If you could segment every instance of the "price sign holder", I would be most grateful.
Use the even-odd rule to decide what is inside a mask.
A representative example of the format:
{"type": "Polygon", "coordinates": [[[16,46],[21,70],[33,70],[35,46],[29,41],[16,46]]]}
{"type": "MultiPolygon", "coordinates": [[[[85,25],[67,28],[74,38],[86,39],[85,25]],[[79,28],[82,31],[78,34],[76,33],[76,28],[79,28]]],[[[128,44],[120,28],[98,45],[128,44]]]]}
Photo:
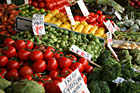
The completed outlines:
{"type": "Polygon", "coordinates": [[[42,35],[45,34],[44,23],[44,15],[34,14],[33,17],[32,22],[32,26],[34,34],[35,35],[39,35],[39,38],[42,39],[42,35]]]}
{"type": "Polygon", "coordinates": [[[90,93],[84,82],[84,81],[78,69],[77,69],[74,71],[62,81],[59,85],[60,89],[62,93],[90,93]]]}
{"type": "Polygon", "coordinates": [[[119,60],[116,53],[115,52],[111,46],[113,44],[112,37],[112,33],[110,32],[105,33],[107,34],[107,45],[110,50],[117,61],[119,61],[119,60]]]}
{"type": "Polygon", "coordinates": [[[11,0],[6,0],[7,4],[11,4],[11,0]]]}
{"type": "Polygon", "coordinates": [[[73,16],[71,10],[69,6],[64,6],[66,11],[71,23],[71,27],[73,31],[74,30],[73,28],[73,24],[74,26],[76,24],[73,16]]]}
{"type": "Polygon", "coordinates": [[[81,57],[84,57],[86,59],[92,64],[100,68],[101,68],[101,66],[91,61],[91,59],[92,55],[82,50],[76,46],[74,45],[72,45],[70,49],[70,51],[71,51],[81,57]]]}
{"type": "Polygon", "coordinates": [[[90,14],[83,0],[78,0],[77,2],[84,16],[88,16],[90,14]]]}

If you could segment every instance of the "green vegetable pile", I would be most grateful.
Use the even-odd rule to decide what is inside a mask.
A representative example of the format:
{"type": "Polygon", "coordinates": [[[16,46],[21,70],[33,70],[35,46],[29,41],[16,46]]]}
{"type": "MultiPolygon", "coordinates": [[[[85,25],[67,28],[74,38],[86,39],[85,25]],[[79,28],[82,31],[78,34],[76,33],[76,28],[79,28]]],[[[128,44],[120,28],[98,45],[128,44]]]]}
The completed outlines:
{"type": "Polygon", "coordinates": [[[29,31],[21,32],[17,34],[15,35],[17,36],[13,36],[19,39],[27,39],[32,41],[33,42],[37,42],[37,43],[49,46],[51,46],[57,49],[58,50],[68,52],[71,46],[74,45],[75,45],[81,49],[91,54],[92,56],[93,54],[92,61],[95,61],[98,57],[99,56],[101,51],[102,51],[103,47],[101,43],[97,37],[92,34],[87,35],[83,34],[79,34],[77,33],[64,30],[56,28],[50,26],[46,26],[45,28],[46,34],[42,36],[42,40],[39,39],[39,37],[34,35],[32,31],[31,32],[29,31]]]}
{"type": "Polygon", "coordinates": [[[140,42],[140,33],[138,32],[128,32],[116,31],[114,34],[117,36],[112,38],[114,38],[114,39],[127,41],[140,42]]]}

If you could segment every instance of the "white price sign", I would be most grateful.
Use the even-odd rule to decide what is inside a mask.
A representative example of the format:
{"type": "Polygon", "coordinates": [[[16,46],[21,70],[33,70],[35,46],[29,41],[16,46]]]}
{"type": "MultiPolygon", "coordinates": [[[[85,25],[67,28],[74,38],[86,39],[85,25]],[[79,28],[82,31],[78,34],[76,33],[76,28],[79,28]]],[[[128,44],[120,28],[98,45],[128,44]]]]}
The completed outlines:
{"type": "Polygon", "coordinates": [[[77,69],[74,71],[62,81],[59,85],[60,89],[62,93],[90,93],[84,82],[82,77],[78,69],[77,69]]]}
{"type": "Polygon", "coordinates": [[[84,16],[88,16],[89,14],[89,12],[85,5],[83,0],[78,0],[77,2],[84,16]]]}
{"type": "Polygon", "coordinates": [[[69,6],[64,6],[66,11],[71,23],[71,25],[75,25],[75,21],[70,8],[69,6]]]}
{"type": "Polygon", "coordinates": [[[34,34],[35,35],[41,35],[45,34],[44,23],[44,15],[34,14],[33,17],[32,22],[32,26],[34,34]]]}
{"type": "Polygon", "coordinates": [[[78,47],[74,45],[72,45],[70,49],[70,51],[71,51],[83,57],[88,60],[91,60],[92,56],[92,55],[84,51],[78,47]]]}
{"type": "Polygon", "coordinates": [[[11,0],[6,0],[7,4],[11,4],[11,0]]]}
{"type": "Polygon", "coordinates": [[[112,37],[112,33],[110,32],[105,33],[107,34],[107,42],[110,46],[111,45],[113,44],[112,37]]]}
{"type": "Polygon", "coordinates": [[[114,31],[120,31],[120,28],[114,23],[113,22],[114,27],[114,31]]]}
{"type": "Polygon", "coordinates": [[[120,21],[122,19],[121,14],[116,11],[115,10],[115,14],[120,21]]]}
{"type": "Polygon", "coordinates": [[[29,4],[29,1],[28,0],[24,0],[24,1],[25,4],[29,4]]]}

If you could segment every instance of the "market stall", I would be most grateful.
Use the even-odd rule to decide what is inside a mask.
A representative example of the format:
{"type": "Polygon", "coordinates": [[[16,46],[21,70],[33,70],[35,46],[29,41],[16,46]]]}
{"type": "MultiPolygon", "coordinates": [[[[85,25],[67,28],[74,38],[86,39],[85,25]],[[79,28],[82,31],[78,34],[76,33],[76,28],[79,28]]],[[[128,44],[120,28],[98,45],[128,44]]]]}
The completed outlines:
{"type": "Polygon", "coordinates": [[[0,5],[0,93],[140,93],[140,31],[140,0],[124,0],[122,3],[118,0],[18,0],[3,0],[0,5]]]}

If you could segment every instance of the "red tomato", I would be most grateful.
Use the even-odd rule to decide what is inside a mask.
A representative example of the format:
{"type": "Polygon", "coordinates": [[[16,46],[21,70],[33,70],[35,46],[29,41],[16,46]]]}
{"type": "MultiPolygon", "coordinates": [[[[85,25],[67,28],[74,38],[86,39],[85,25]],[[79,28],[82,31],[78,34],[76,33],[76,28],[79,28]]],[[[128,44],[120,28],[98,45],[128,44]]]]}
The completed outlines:
{"type": "Polygon", "coordinates": [[[25,79],[32,80],[32,76],[31,75],[27,75],[25,76],[21,79],[25,79]]]}
{"type": "Polygon", "coordinates": [[[58,77],[58,71],[54,71],[56,70],[52,71],[49,73],[49,76],[53,79],[57,77],[58,77]]]}
{"type": "Polygon", "coordinates": [[[15,41],[14,40],[10,38],[6,38],[4,41],[4,46],[12,46],[13,45],[15,41]]]}
{"type": "Polygon", "coordinates": [[[16,50],[13,46],[9,46],[7,47],[3,50],[3,54],[7,56],[9,59],[14,57],[16,54],[16,50]]]}
{"type": "Polygon", "coordinates": [[[96,18],[94,17],[89,18],[87,21],[89,24],[96,22],[96,18]]]}
{"type": "Polygon", "coordinates": [[[86,85],[87,83],[87,79],[86,75],[81,73],[81,75],[85,83],[86,85]]]}
{"type": "Polygon", "coordinates": [[[83,22],[81,21],[86,21],[86,19],[84,18],[82,18],[78,21],[83,22]]]}
{"type": "Polygon", "coordinates": [[[26,47],[26,43],[22,40],[17,40],[16,42],[15,40],[14,46],[17,50],[24,49],[26,47]]]}
{"type": "Polygon", "coordinates": [[[30,64],[28,62],[24,62],[23,65],[23,66],[27,66],[30,67],[30,64]]]}
{"type": "Polygon", "coordinates": [[[98,24],[98,22],[95,22],[90,25],[94,26],[97,26],[98,24]]]}
{"type": "Polygon", "coordinates": [[[32,67],[34,72],[36,72],[40,73],[45,71],[46,67],[46,62],[43,60],[39,60],[35,62],[32,67]]]}
{"type": "Polygon", "coordinates": [[[26,49],[33,49],[33,47],[34,45],[32,41],[28,40],[24,43],[26,43],[26,49]]]}
{"type": "Polygon", "coordinates": [[[46,75],[41,78],[43,81],[51,81],[52,79],[50,76],[46,75]]]}
{"type": "Polygon", "coordinates": [[[40,46],[35,46],[34,49],[38,49],[43,50],[46,48],[42,45],[40,46]]]}
{"type": "Polygon", "coordinates": [[[40,2],[39,4],[39,8],[44,8],[45,7],[45,3],[44,2],[40,2]]]}
{"type": "Polygon", "coordinates": [[[35,50],[31,52],[30,56],[30,60],[33,61],[42,60],[43,58],[43,53],[39,50],[35,50]]]}
{"type": "Polygon", "coordinates": [[[97,13],[98,15],[102,15],[102,11],[98,10],[97,13]]]}
{"type": "Polygon", "coordinates": [[[4,68],[0,68],[0,74],[4,76],[5,76],[5,75],[7,72],[8,71],[4,68]]]}
{"type": "Polygon", "coordinates": [[[89,19],[88,16],[83,16],[82,18],[86,21],[89,19]]]}
{"type": "Polygon", "coordinates": [[[50,59],[51,57],[52,59],[53,53],[51,50],[46,50],[43,55],[44,57],[45,62],[46,61],[50,59]]]}
{"type": "Polygon", "coordinates": [[[60,58],[60,54],[58,53],[54,53],[53,56],[53,58],[58,59],[60,58]]]}
{"type": "Polygon", "coordinates": [[[44,0],[37,0],[37,2],[42,2],[44,0]]]}
{"type": "Polygon", "coordinates": [[[84,58],[80,58],[79,61],[83,66],[84,70],[88,67],[88,61],[84,58]]]}
{"type": "Polygon", "coordinates": [[[23,61],[19,61],[20,68],[23,64],[25,63],[23,61]]]}
{"type": "Polygon", "coordinates": [[[60,73],[61,76],[66,77],[72,73],[73,71],[72,70],[68,68],[65,68],[61,70],[60,73]]]}
{"type": "Polygon", "coordinates": [[[72,62],[75,61],[73,62],[77,61],[77,59],[74,55],[68,54],[67,56],[72,62]]]}
{"type": "Polygon", "coordinates": [[[19,74],[17,70],[15,69],[11,69],[11,70],[7,72],[6,77],[8,80],[17,80],[19,76],[19,74]]]}
{"type": "Polygon", "coordinates": [[[22,49],[20,49],[17,54],[17,56],[21,61],[25,61],[29,60],[30,56],[31,53],[29,51],[22,49]]]}
{"type": "Polygon", "coordinates": [[[24,76],[33,74],[33,71],[30,67],[24,66],[20,68],[19,72],[20,76],[24,77],[24,76]]]}
{"type": "Polygon", "coordinates": [[[104,20],[105,20],[105,16],[103,15],[98,16],[100,17],[104,20]]]}
{"type": "Polygon", "coordinates": [[[84,69],[82,64],[79,62],[75,62],[77,63],[73,63],[70,67],[70,69],[74,71],[75,70],[78,68],[80,73],[82,73],[84,69]]]}
{"type": "Polygon", "coordinates": [[[47,47],[46,50],[52,50],[50,51],[55,52],[55,49],[52,47],[47,47]]]}
{"type": "Polygon", "coordinates": [[[98,19],[99,15],[98,14],[94,14],[93,17],[97,19],[98,19]]]}
{"type": "Polygon", "coordinates": [[[53,82],[47,83],[46,83],[44,87],[45,87],[45,92],[48,93],[61,93],[59,86],[60,83],[62,83],[58,80],[54,80],[53,82]]]}
{"type": "Polygon", "coordinates": [[[56,70],[58,66],[57,60],[54,58],[50,58],[47,62],[47,70],[50,71],[56,70]]]}
{"type": "Polygon", "coordinates": [[[51,3],[47,3],[45,6],[46,8],[52,10],[53,8],[53,4],[51,3]]]}
{"type": "Polygon", "coordinates": [[[0,78],[4,78],[5,77],[1,74],[0,73],[0,78]]]}
{"type": "Polygon", "coordinates": [[[32,0],[29,0],[29,5],[33,4],[32,3],[32,0]]]}
{"type": "Polygon", "coordinates": [[[94,16],[94,13],[90,12],[90,16],[94,16]]]}
{"type": "Polygon", "coordinates": [[[33,76],[33,77],[37,78],[41,78],[42,76],[42,75],[38,73],[34,73],[33,76]]]}
{"type": "Polygon", "coordinates": [[[86,73],[89,74],[93,71],[93,67],[92,66],[88,66],[85,70],[86,73]]]}
{"type": "Polygon", "coordinates": [[[18,62],[13,60],[12,60],[8,62],[7,65],[8,70],[15,69],[17,69],[18,70],[20,66],[18,62]]]}
{"type": "Polygon", "coordinates": [[[103,18],[99,16],[97,20],[99,22],[103,22],[103,18]]]}
{"type": "Polygon", "coordinates": [[[5,56],[0,56],[0,67],[2,67],[6,66],[8,62],[8,58],[5,56]]]}
{"type": "Polygon", "coordinates": [[[81,17],[82,16],[77,15],[74,17],[75,21],[80,21],[81,17]]]}
{"type": "Polygon", "coordinates": [[[43,82],[38,82],[38,84],[42,85],[44,88],[44,86],[43,82]]]}
{"type": "Polygon", "coordinates": [[[103,21],[101,22],[99,22],[101,23],[97,25],[100,27],[104,27],[103,21]]]}
{"type": "Polygon", "coordinates": [[[60,57],[58,60],[58,64],[59,68],[63,68],[61,69],[65,68],[69,68],[70,67],[72,62],[71,61],[69,58],[64,57],[60,57]]]}
{"type": "Polygon", "coordinates": [[[61,82],[66,78],[62,77],[56,77],[55,80],[59,80],[61,82]]]}
{"type": "Polygon", "coordinates": [[[38,3],[36,2],[32,2],[32,4],[36,9],[38,7],[38,3]]]}

